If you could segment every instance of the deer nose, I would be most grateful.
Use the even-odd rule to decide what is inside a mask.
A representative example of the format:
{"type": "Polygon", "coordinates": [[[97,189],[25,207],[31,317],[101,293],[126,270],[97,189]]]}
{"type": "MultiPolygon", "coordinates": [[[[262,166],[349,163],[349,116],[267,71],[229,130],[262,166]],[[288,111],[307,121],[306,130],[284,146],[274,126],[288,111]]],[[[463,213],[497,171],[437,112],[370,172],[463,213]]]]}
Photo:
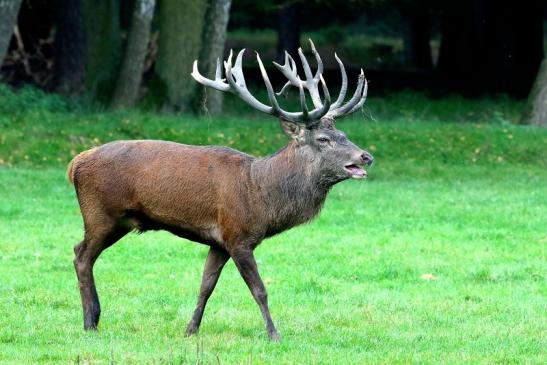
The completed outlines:
{"type": "Polygon", "coordinates": [[[361,158],[364,164],[371,166],[373,163],[374,159],[372,155],[366,151],[363,151],[362,155],[361,153],[361,158]]]}

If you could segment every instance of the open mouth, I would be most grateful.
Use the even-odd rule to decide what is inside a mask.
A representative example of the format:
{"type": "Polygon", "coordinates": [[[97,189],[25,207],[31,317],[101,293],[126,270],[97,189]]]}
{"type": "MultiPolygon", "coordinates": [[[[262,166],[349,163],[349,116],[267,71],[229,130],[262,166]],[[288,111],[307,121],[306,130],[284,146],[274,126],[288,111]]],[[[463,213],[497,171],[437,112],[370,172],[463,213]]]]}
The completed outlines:
{"type": "Polygon", "coordinates": [[[360,179],[366,178],[367,176],[367,172],[361,167],[355,164],[345,165],[345,170],[350,174],[351,178],[360,179]]]}

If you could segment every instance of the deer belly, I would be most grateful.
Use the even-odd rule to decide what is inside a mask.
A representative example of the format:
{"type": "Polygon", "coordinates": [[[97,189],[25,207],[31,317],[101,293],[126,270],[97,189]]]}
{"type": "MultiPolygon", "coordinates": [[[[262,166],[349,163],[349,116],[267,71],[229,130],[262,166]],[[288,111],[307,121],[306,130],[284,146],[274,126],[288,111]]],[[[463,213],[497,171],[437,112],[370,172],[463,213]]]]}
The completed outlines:
{"type": "Polygon", "coordinates": [[[150,216],[140,211],[127,211],[123,220],[128,227],[137,231],[142,232],[153,230],[164,230],[172,233],[180,237],[196,242],[211,245],[211,244],[223,246],[223,241],[222,232],[216,223],[209,223],[205,224],[201,223],[180,221],[176,219],[168,219],[150,216]]]}

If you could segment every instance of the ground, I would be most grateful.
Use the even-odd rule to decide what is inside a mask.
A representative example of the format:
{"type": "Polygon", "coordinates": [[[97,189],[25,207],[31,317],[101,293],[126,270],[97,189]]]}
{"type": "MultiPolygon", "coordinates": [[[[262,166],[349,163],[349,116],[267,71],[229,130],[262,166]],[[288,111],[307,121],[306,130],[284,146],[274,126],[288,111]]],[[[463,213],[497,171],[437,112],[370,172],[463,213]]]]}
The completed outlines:
{"type": "MultiPolygon", "coordinates": [[[[0,106],[0,239],[0,363],[165,363],[345,364],[376,363],[542,363],[547,355],[545,261],[547,205],[547,163],[544,152],[547,131],[508,124],[512,109],[503,111],[509,100],[462,105],[458,120],[441,121],[440,105],[432,102],[426,111],[408,114],[424,105],[404,102],[408,95],[389,101],[376,100],[376,105],[408,105],[387,116],[380,108],[339,123],[353,141],[370,150],[377,158],[367,181],[347,181],[333,188],[319,219],[265,241],[256,251],[259,267],[269,292],[270,310],[282,338],[280,343],[269,343],[259,310],[232,263],[228,264],[208,305],[199,335],[187,338],[182,334],[195,306],[206,248],[165,233],[131,234],[101,255],[94,271],[103,309],[99,332],[84,332],[72,248],[82,237],[82,224],[74,192],[65,177],[65,164],[73,154],[92,145],[120,138],[161,138],[191,143],[228,145],[260,156],[274,151],[286,141],[272,119],[252,116],[233,116],[220,119],[163,116],[147,112],[112,113],[75,109],[65,101],[40,97],[26,105],[15,105],[17,98],[9,94],[0,106]],[[487,115],[483,105],[495,105],[498,112],[487,115]]],[[[448,105],[458,110],[453,99],[448,105]]]]}

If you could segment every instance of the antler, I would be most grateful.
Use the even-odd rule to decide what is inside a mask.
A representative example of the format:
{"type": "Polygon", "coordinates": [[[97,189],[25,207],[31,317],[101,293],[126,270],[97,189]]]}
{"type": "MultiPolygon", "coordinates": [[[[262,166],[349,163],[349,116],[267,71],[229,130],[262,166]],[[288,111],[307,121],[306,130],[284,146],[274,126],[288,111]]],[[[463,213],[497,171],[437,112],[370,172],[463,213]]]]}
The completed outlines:
{"type": "Polygon", "coordinates": [[[318,66],[315,75],[313,75],[308,62],[301,48],[297,50],[305,72],[305,80],[301,80],[297,73],[297,68],[294,60],[286,51],[284,65],[273,62],[288,80],[281,90],[277,95],[283,94],[291,85],[298,88],[300,97],[302,112],[289,112],[280,108],[267,73],[258,53],[256,55],[271,105],[271,107],[257,100],[247,89],[242,68],[242,59],[245,49],[241,50],[238,54],[234,65],[232,65],[233,52],[231,50],[228,59],[224,63],[226,79],[221,78],[221,71],[220,60],[217,60],[215,79],[211,80],[204,77],[199,73],[196,60],[193,65],[192,77],[198,82],[208,87],[221,91],[234,93],[254,108],[265,113],[277,116],[291,122],[312,125],[318,122],[321,118],[326,117],[333,119],[345,115],[351,114],[360,108],[365,101],[368,87],[362,68],[359,76],[357,88],[353,96],[347,103],[343,104],[347,89],[347,77],[344,65],[335,53],[335,57],[341,69],[342,83],[340,93],[336,101],[331,104],[331,98],[327,87],[322,75],[323,71],[323,63],[310,38],[311,49],[318,66]],[[308,90],[315,108],[311,111],[308,110],[304,89],[308,90]],[[324,96],[324,101],[321,100],[319,88],[320,83],[324,96]]]}

